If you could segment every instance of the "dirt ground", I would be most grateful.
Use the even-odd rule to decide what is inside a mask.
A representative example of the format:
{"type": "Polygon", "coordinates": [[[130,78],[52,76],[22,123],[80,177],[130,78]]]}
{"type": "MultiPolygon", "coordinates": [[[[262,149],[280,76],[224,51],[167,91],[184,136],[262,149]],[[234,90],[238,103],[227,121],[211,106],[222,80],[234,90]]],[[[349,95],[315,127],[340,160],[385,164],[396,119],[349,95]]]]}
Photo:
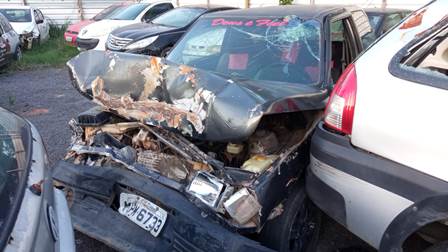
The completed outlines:
{"type": "MultiPolygon", "coordinates": [[[[70,142],[70,132],[67,123],[71,118],[75,117],[78,113],[89,109],[93,104],[74,89],[70,83],[68,72],[65,68],[47,68],[39,70],[23,71],[14,73],[0,74],[0,106],[10,110],[26,118],[30,121],[37,127],[45,142],[51,165],[63,157],[70,142]]],[[[327,217],[324,217],[317,251],[323,252],[338,251],[372,251],[373,249],[361,241],[341,226],[327,217]]],[[[76,245],[78,251],[89,252],[114,251],[114,250],[80,233],[76,233],[76,245]]]]}

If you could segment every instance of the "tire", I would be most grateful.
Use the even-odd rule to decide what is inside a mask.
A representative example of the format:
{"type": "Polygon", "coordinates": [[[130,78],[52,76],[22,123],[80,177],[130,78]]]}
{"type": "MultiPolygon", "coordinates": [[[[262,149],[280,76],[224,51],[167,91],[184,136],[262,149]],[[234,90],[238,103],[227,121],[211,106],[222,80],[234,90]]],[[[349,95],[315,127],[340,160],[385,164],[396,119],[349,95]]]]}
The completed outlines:
{"type": "Polygon", "coordinates": [[[20,46],[17,46],[14,56],[14,58],[16,61],[20,61],[22,59],[23,53],[22,55],[22,50],[20,46]]]}
{"type": "Polygon", "coordinates": [[[161,51],[160,56],[161,57],[165,58],[169,53],[171,51],[172,47],[170,46],[169,46],[165,48],[161,51]]]}
{"type": "Polygon", "coordinates": [[[266,223],[260,235],[260,239],[261,243],[271,248],[281,252],[298,251],[315,251],[319,237],[321,214],[320,210],[312,204],[312,203],[306,196],[304,185],[302,181],[292,192],[289,197],[283,205],[283,211],[281,215],[266,223]]]}
{"type": "Polygon", "coordinates": [[[444,242],[440,242],[424,250],[424,252],[447,252],[448,250],[448,241],[442,241],[444,242]]]}

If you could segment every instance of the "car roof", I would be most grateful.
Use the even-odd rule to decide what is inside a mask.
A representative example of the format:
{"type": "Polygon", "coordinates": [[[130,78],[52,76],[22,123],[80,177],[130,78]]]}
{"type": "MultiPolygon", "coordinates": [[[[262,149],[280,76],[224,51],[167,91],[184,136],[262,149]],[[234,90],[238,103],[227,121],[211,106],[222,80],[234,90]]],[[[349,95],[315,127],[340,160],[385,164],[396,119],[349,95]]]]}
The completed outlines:
{"type": "Polygon", "coordinates": [[[0,5],[0,9],[31,9],[31,7],[30,6],[16,5],[0,5]]]}
{"type": "Polygon", "coordinates": [[[407,12],[412,12],[411,10],[407,9],[389,8],[364,8],[363,10],[367,13],[376,13],[380,14],[385,13],[390,13],[407,12]]]}
{"type": "Polygon", "coordinates": [[[298,5],[278,6],[261,7],[257,8],[241,9],[232,10],[210,14],[207,14],[207,17],[230,17],[234,16],[243,17],[265,17],[269,16],[274,17],[279,17],[293,15],[299,16],[301,18],[318,18],[323,17],[331,13],[336,13],[341,12],[348,6],[344,5],[312,5],[296,4],[298,5]]]}
{"type": "Polygon", "coordinates": [[[179,8],[197,8],[210,10],[213,9],[228,9],[226,8],[236,9],[236,7],[232,7],[223,5],[207,4],[196,4],[192,5],[185,5],[177,7],[179,8]]]}

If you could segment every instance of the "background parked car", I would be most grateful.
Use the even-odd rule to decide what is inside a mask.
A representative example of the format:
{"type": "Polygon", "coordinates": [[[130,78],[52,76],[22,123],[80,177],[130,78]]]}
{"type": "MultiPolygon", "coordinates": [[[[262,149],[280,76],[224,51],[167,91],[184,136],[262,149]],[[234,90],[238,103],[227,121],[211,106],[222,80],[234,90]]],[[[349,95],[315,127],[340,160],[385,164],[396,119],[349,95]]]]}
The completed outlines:
{"type": "Polygon", "coordinates": [[[329,215],[353,233],[381,251],[436,251],[448,251],[448,152],[448,141],[446,108],[448,104],[448,34],[447,1],[434,1],[427,6],[415,12],[367,50],[355,63],[349,66],[336,85],[327,105],[324,122],[318,126],[312,139],[310,168],[307,179],[307,191],[312,200],[329,215]]]}
{"type": "Polygon", "coordinates": [[[25,48],[31,49],[33,42],[39,43],[45,41],[49,38],[49,23],[40,10],[29,6],[0,6],[0,13],[4,15],[7,18],[14,29],[21,37],[22,43],[25,48]]]}
{"type": "Polygon", "coordinates": [[[99,50],[105,50],[105,45],[110,32],[117,28],[135,23],[148,22],[157,16],[165,12],[174,8],[173,4],[169,1],[157,1],[155,2],[145,2],[129,5],[121,9],[105,19],[88,25],[80,30],[80,34],[78,34],[77,45],[80,50],[88,50],[92,49],[99,50]]]}
{"type": "Polygon", "coordinates": [[[8,20],[0,13],[0,35],[4,40],[4,41],[8,46],[6,53],[6,57],[9,59],[21,60],[22,56],[21,43],[19,35],[18,35],[10,24],[8,20]]]}
{"type": "Polygon", "coordinates": [[[64,34],[64,39],[69,45],[76,46],[76,40],[79,33],[82,28],[90,24],[104,19],[118,11],[123,8],[124,8],[132,3],[130,2],[123,2],[125,3],[115,4],[110,6],[106,8],[90,19],[80,21],[74,24],[69,25],[67,28],[66,32],[64,34]]]}
{"type": "Polygon", "coordinates": [[[212,5],[192,5],[190,6],[185,6],[173,9],[159,16],[148,23],[140,23],[126,26],[116,29],[110,34],[105,48],[112,51],[122,51],[131,53],[151,55],[164,57],[178,40],[201,15],[217,11],[236,9],[231,7],[212,5]]]}
{"type": "Polygon", "coordinates": [[[38,131],[31,123],[0,107],[0,200],[1,204],[0,213],[0,250],[5,251],[75,251],[74,235],[69,211],[66,200],[62,191],[53,188],[53,184],[44,145],[38,131]]]}
{"type": "Polygon", "coordinates": [[[365,11],[369,18],[370,23],[373,29],[372,33],[364,39],[365,47],[371,44],[371,43],[398,23],[409,14],[412,12],[409,10],[402,9],[382,8],[366,8],[365,11]]]}

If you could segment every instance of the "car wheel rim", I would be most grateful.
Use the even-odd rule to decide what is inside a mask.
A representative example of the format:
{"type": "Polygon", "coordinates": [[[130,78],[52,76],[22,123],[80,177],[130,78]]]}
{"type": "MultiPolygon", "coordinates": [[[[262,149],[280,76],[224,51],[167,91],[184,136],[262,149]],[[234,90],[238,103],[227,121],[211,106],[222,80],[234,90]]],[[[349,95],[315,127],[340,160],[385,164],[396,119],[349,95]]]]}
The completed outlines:
{"type": "Polygon", "coordinates": [[[308,204],[306,204],[306,207],[304,207],[297,213],[293,223],[290,230],[289,241],[289,251],[305,251],[313,238],[313,236],[317,230],[316,229],[317,225],[316,220],[316,215],[312,213],[309,209],[308,204]]]}

